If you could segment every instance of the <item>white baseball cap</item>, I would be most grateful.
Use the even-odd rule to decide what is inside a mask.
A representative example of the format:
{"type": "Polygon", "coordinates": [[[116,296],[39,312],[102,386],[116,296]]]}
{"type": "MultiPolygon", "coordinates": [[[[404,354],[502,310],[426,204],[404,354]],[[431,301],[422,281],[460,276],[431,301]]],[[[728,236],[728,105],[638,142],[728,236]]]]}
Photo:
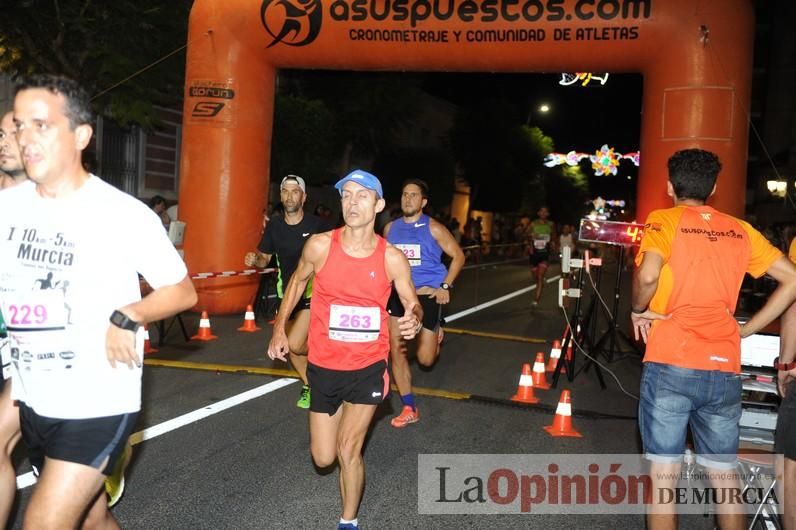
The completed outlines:
{"type": "Polygon", "coordinates": [[[290,174],[285,176],[282,180],[280,184],[280,190],[284,188],[285,184],[292,181],[297,183],[302,192],[306,193],[306,187],[305,182],[303,178],[296,175],[290,174]]]}

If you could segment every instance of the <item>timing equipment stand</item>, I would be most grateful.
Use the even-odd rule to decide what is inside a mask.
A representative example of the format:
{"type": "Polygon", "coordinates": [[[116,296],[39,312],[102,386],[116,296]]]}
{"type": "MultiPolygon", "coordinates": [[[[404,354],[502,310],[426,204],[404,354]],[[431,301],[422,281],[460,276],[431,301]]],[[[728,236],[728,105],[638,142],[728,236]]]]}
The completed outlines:
{"type": "Polygon", "coordinates": [[[611,312],[608,312],[607,308],[603,308],[607,318],[608,328],[597,341],[594,345],[593,353],[596,355],[603,353],[608,362],[613,362],[615,353],[634,353],[639,356],[643,355],[640,350],[624,331],[620,329],[617,317],[618,313],[621,289],[622,270],[624,265],[625,247],[621,244],[619,247],[617,267],[614,288],[614,297],[611,312]],[[621,343],[623,343],[631,349],[628,350],[617,350],[617,346],[621,343]]]}
{"type": "Polygon", "coordinates": [[[559,280],[559,306],[563,308],[563,297],[576,298],[575,307],[563,340],[561,356],[554,370],[552,386],[556,387],[562,368],[566,367],[568,381],[573,381],[576,375],[582,371],[588,371],[593,364],[602,389],[606,387],[601,368],[595,358],[602,353],[608,362],[612,362],[618,344],[623,342],[631,347],[632,351],[640,355],[640,351],[625,333],[620,329],[616,316],[618,311],[621,291],[621,278],[626,246],[635,246],[640,244],[644,226],[632,223],[616,222],[594,219],[581,219],[578,241],[615,245],[619,247],[617,268],[614,289],[613,309],[609,310],[600,298],[600,288],[602,273],[602,260],[598,258],[591,258],[586,250],[584,259],[571,259],[568,250],[562,258],[562,275],[570,272],[570,268],[577,269],[577,288],[564,289],[564,280],[559,280]],[[592,296],[586,311],[582,314],[582,305],[584,274],[589,274],[591,266],[600,267],[592,296]],[[608,329],[595,341],[591,338],[595,335],[598,301],[607,317],[608,329]],[[575,370],[577,354],[582,350],[587,356],[579,370],[575,370]],[[566,353],[575,342],[571,357],[566,353]]]}
{"type": "MultiPolygon", "coordinates": [[[[563,253],[562,260],[562,274],[567,274],[572,269],[577,269],[577,288],[570,288],[564,289],[564,279],[559,279],[559,306],[563,308],[563,296],[576,299],[575,306],[562,342],[561,349],[562,353],[557,363],[553,374],[552,387],[556,388],[562,368],[566,367],[568,381],[573,382],[576,375],[575,367],[579,350],[589,351],[593,350],[592,341],[588,333],[595,308],[595,297],[593,297],[584,315],[582,311],[582,300],[584,276],[584,270],[591,265],[599,265],[600,261],[590,257],[587,250],[584,259],[571,259],[568,247],[563,253]],[[571,349],[571,357],[567,352],[571,349]]],[[[599,365],[595,365],[595,372],[599,381],[601,388],[605,389],[606,385],[599,365]]],[[[587,363],[584,368],[592,362],[587,357],[587,363]]]]}

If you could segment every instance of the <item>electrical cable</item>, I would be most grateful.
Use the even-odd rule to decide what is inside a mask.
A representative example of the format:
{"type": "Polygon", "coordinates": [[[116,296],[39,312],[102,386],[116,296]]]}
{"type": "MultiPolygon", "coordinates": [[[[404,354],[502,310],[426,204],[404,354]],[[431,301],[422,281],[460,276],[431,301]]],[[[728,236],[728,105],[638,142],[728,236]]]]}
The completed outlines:
{"type": "Polygon", "coordinates": [[[565,309],[562,307],[561,309],[570,331],[571,338],[572,342],[581,353],[611,375],[616,382],[619,388],[623,393],[637,401],[639,400],[639,397],[627,391],[623,386],[617,375],[611,370],[584,350],[575,338],[575,334],[571,331],[573,328],[565,309]]]}
{"type": "MultiPolygon", "coordinates": [[[[614,316],[611,311],[606,302],[597,288],[590,270],[586,269],[587,276],[594,292],[597,296],[598,299],[606,310],[607,314],[611,320],[614,320],[614,316]]],[[[618,263],[617,266],[621,266],[618,263]]]]}
{"type": "Polygon", "coordinates": [[[167,59],[173,55],[187,48],[188,44],[187,42],[186,44],[180,47],[157,60],[146,66],[140,69],[124,79],[101,91],[92,97],[90,101],[92,101],[123,84],[167,59]]]}

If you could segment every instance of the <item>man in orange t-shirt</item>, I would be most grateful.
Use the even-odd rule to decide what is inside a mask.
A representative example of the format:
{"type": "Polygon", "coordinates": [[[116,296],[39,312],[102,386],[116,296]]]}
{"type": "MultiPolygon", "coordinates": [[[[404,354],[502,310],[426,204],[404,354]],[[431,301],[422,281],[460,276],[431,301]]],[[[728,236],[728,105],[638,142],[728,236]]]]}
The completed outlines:
{"type": "MultiPolygon", "coordinates": [[[[712,473],[712,486],[718,488],[738,488],[738,479],[725,471],[735,469],[741,411],[740,339],[756,332],[776,318],[796,299],[796,268],[756,230],[747,223],[705,205],[706,200],[713,194],[721,165],[717,155],[700,149],[678,151],[668,161],[669,178],[667,192],[674,202],[674,208],[653,211],[647,219],[634,273],[631,318],[636,338],[640,337],[647,343],[640,389],[639,424],[645,456],[649,460],[653,503],[648,510],[647,522],[650,529],[676,527],[677,513],[675,503],[663,504],[660,488],[671,490],[676,484],[688,429],[690,425],[698,462],[712,473]],[[767,273],[780,283],[762,309],[740,328],[733,316],[741,283],[746,272],[756,277],[767,273]]],[[[720,528],[744,528],[745,515],[737,506],[717,505],[717,515],[720,528]]]]}

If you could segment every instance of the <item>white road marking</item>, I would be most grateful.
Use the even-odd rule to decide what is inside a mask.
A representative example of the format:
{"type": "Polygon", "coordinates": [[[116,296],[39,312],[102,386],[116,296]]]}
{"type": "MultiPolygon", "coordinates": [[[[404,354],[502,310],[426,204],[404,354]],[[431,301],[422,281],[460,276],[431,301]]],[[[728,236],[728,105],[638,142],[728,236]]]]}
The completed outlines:
{"type": "MultiPolygon", "coordinates": [[[[166,421],[132,434],[130,438],[131,444],[135,445],[144,441],[149,440],[210,416],[280,389],[286,386],[298,382],[296,378],[282,378],[250,390],[166,421]]],[[[31,471],[17,477],[17,489],[23,489],[31,486],[36,483],[36,477],[31,471]]]]}
{"type": "MultiPolygon", "coordinates": [[[[185,414],[132,434],[130,438],[132,446],[146,441],[235,406],[282,388],[299,380],[291,378],[282,378],[240,394],[231,397],[203,408],[185,414]]],[[[445,317],[447,323],[498,304],[536,289],[536,283],[527,287],[473,307],[445,317]]],[[[31,486],[36,483],[36,479],[31,471],[17,477],[17,489],[23,489],[31,486]]],[[[561,275],[557,275],[545,280],[548,284],[558,280],[561,275]]]]}
{"type": "MultiPolygon", "coordinates": [[[[536,289],[536,283],[530,286],[519,290],[500,297],[487,302],[482,303],[454,314],[444,317],[445,322],[448,323],[476,312],[498,304],[536,289]]],[[[557,275],[545,280],[546,283],[551,283],[559,279],[561,275],[557,275]]]]}

